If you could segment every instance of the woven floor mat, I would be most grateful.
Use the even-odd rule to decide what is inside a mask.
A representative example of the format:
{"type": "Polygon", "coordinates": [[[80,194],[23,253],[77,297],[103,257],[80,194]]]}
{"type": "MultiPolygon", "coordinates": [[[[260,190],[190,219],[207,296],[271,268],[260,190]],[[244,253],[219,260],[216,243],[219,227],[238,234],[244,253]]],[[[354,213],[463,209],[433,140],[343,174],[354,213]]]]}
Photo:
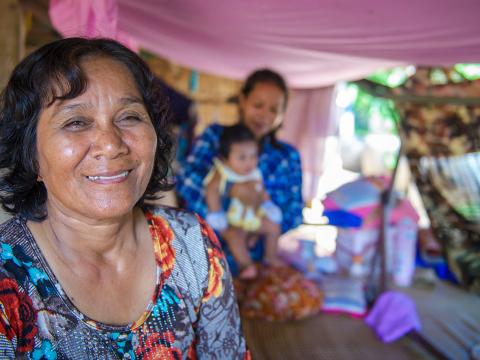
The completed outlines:
{"type": "Polygon", "coordinates": [[[322,314],[305,320],[286,322],[270,322],[258,320],[243,320],[243,327],[247,342],[254,359],[258,360],[305,359],[333,360],[346,359],[387,359],[391,360],[400,359],[435,359],[431,354],[417,343],[407,337],[391,344],[384,344],[378,340],[372,330],[364,324],[362,320],[355,319],[344,315],[322,314]]]}

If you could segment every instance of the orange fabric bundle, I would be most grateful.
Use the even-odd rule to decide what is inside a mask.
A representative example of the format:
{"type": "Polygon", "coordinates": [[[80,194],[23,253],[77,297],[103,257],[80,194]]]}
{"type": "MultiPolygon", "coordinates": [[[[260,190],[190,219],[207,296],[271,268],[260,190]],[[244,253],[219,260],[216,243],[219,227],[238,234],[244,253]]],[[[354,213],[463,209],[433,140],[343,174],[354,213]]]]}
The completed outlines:
{"type": "Polygon", "coordinates": [[[323,294],[315,283],[305,278],[302,273],[288,267],[270,267],[264,266],[259,269],[259,275],[255,280],[247,282],[236,281],[235,286],[242,316],[246,318],[254,318],[274,321],[291,320],[301,319],[316,314],[320,311],[323,299],[323,294]]]}

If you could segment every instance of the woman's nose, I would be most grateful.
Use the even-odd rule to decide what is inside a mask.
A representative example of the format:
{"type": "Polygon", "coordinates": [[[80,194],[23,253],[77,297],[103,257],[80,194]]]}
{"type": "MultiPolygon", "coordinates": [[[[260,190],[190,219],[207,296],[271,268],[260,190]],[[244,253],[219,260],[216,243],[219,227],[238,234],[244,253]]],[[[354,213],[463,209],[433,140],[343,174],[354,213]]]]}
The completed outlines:
{"type": "Polygon", "coordinates": [[[95,133],[92,140],[92,155],[97,159],[104,157],[109,159],[113,159],[125,154],[128,153],[128,147],[124,140],[124,135],[123,137],[122,131],[113,125],[109,126],[96,129],[95,133]]]}
{"type": "Polygon", "coordinates": [[[267,109],[263,109],[261,113],[261,121],[265,124],[270,124],[274,122],[276,117],[276,114],[272,114],[272,112],[267,109]]]}
{"type": "Polygon", "coordinates": [[[259,111],[261,115],[261,118],[264,119],[268,118],[269,114],[268,110],[267,109],[263,107],[263,109],[262,107],[259,111]]]}

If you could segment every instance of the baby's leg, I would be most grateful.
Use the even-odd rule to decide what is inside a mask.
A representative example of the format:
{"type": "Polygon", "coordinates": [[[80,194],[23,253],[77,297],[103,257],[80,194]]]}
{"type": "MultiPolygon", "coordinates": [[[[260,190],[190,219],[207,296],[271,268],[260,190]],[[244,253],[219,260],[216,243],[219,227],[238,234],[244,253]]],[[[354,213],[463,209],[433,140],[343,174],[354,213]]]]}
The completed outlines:
{"type": "Polygon", "coordinates": [[[278,244],[280,235],[280,231],[275,229],[269,229],[269,231],[265,233],[265,249],[264,262],[270,265],[275,266],[279,266],[284,265],[283,261],[279,258],[278,253],[278,244]]]}
{"type": "Polygon", "coordinates": [[[273,234],[266,234],[265,239],[265,249],[264,262],[268,265],[275,266],[279,266],[284,265],[283,261],[279,258],[278,253],[278,237],[273,234]]]}
{"type": "Polygon", "coordinates": [[[252,260],[248,250],[247,243],[247,233],[243,230],[239,228],[235,227],[230,227],[223,233],[223,237],[227,244],[230,251],[231,251],[232,255],[240,269],[239,278],[247,280],[247,279],[251,279],[257,276],[256,267],[252,260]]]}

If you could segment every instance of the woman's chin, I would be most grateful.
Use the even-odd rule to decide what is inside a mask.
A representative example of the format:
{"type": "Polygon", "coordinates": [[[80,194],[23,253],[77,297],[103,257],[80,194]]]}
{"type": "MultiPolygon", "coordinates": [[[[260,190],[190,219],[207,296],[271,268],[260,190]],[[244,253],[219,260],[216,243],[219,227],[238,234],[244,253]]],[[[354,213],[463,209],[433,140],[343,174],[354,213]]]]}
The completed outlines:
{"type": "Polygon", "coordinates": [[[121,207],[119,206],[114,206],[94,209],[93,208],[91,212],[84,214],[93,220],[108,220],[125,217],[127,215],[132,213],[134,205],[128,206],[121,207]]]}
{"type": "Polygon", "coordinates": [[[93,199],[89,201],[80,201],[75,204],[63,204],[59,206],[48,206],[48,213],[60,211],[59,212],[70,218],[87,219],[93,221],[98,221],[118,219],[122,218],[129,214],[131,214],[138,200],[132,198],[130,199],[107,198],[103,199],[93,199]]]}
{"type": "Polygon", "coordinates": [[[90,209],[86,213],[91,215],[89,216],[99,219],[104,219],[122,217],[132,212],[133,209],[138,200],[131,199],[120,201],[117,199],[110,199],[103,201],[92,203],[90,209]]]}

